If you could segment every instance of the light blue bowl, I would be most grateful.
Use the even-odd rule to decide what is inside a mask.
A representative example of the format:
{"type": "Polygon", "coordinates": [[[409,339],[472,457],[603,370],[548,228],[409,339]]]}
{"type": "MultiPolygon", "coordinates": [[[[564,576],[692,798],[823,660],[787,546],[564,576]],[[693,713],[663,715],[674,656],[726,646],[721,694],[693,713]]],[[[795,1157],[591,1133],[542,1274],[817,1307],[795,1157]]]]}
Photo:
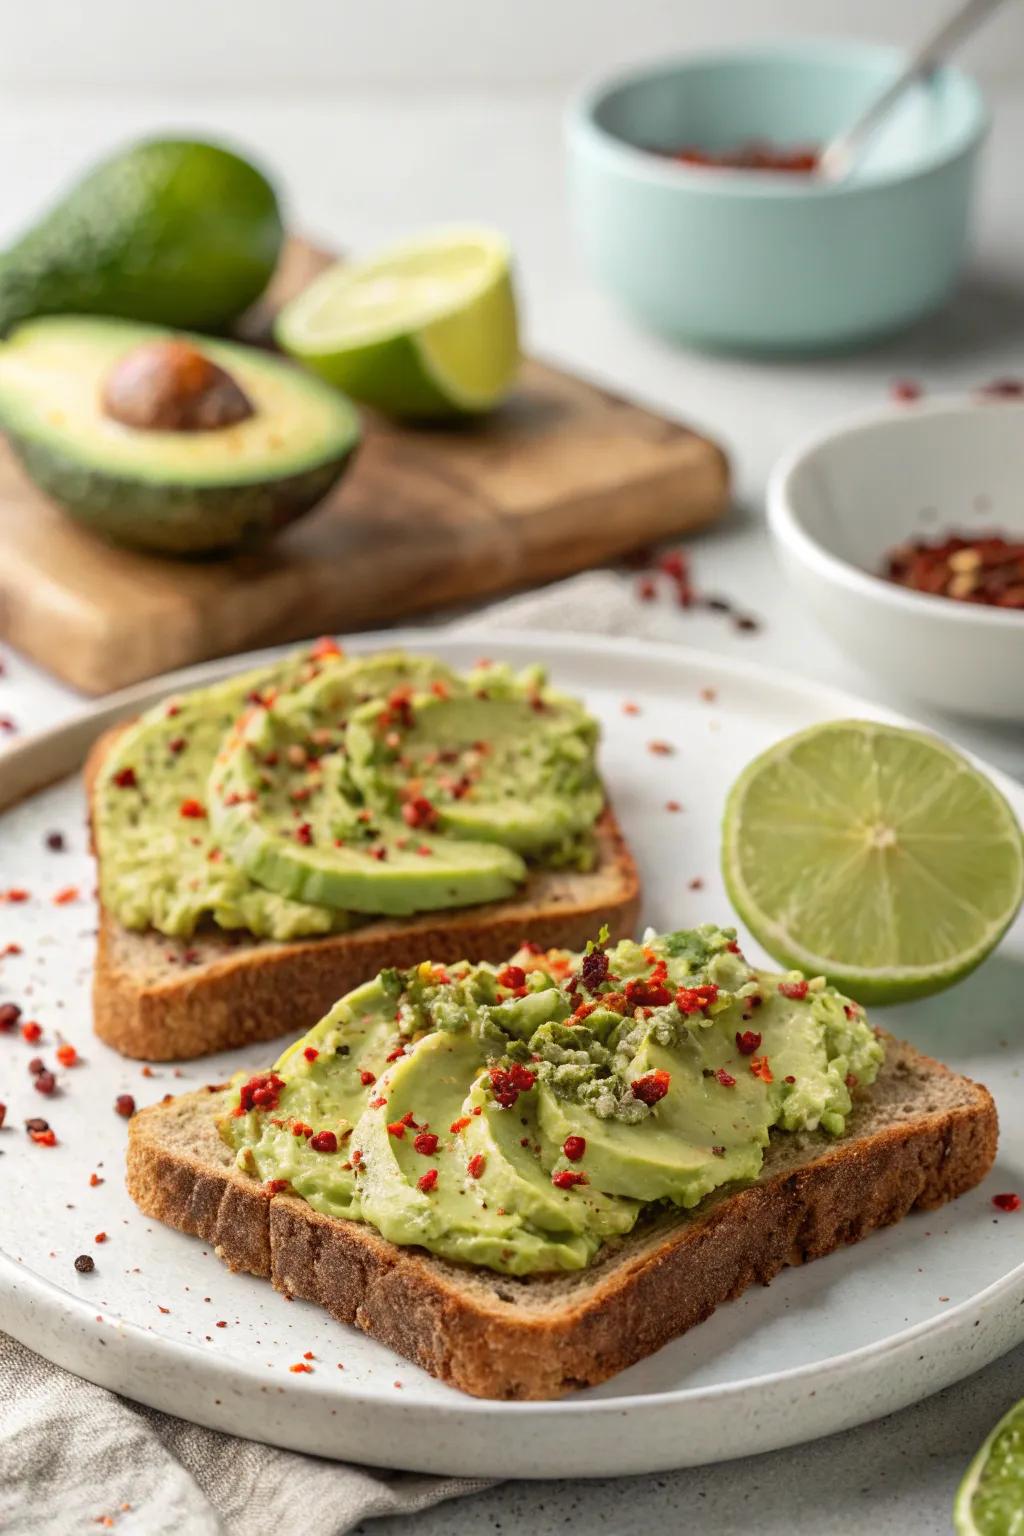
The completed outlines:
{"type": "Polygon", "coordinates": [[[866,342],[941,306],[956,282],[965,252],[974,170],[989,120],[979,90],[963,73],[948,67],[911,88],[875,137],[851,179],[834,187],[807,176],[690,167],[649,152],[690,144],[718,151],[757,138],[781,145],[819,145],[847,124],[903,63],[896,49],[843,41],[794,43],[741,49],[662,63],[586,90],[570,107],[567,128],[571,199],[584,254],[593,271],[638,320],[661,334],[696,345],[750,351],[812,351],[866,342]]]}

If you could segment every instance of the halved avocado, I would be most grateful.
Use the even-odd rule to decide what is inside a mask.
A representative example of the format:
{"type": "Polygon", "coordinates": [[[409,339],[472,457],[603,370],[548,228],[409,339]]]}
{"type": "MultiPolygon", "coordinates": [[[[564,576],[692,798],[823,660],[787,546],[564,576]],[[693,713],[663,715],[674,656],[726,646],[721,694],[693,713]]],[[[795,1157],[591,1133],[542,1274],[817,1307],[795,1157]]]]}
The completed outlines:
{"type": "Polygon", "coordinates": [[[253,541],[297,519],[323,499],[345,470],[359,439],[358,419],[353,405],[336,390],[273,355],[238,344],[111,319],[75,316],[36,319],[19,327],[0,346],[0,426],[33,481],[81,523],[118,542],[165,554],[188,555],[220,551],[253,541]]]}

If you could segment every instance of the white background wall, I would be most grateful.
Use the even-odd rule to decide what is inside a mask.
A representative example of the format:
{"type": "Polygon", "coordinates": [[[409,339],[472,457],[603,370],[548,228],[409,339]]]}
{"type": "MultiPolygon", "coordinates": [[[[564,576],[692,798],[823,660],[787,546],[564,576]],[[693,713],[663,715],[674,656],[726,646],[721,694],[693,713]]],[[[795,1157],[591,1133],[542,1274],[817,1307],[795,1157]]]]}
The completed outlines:
{"type": "MultiPolygon", "coordinates": [[[[99,86],[130,90],[294,92],[380,88],[441,90],[467,86],[509,89],[566,85],[591,72],[649,56],[727,41],[799,33],[861,35],[908,43],[950,10],[956,0],[0,0],[0,89],[19,92],[99,86]]],[[[990,80],[1024,72],[1024,3],[1005,0],[1003,12],[965,52],[965,62],[990,80]]]]}

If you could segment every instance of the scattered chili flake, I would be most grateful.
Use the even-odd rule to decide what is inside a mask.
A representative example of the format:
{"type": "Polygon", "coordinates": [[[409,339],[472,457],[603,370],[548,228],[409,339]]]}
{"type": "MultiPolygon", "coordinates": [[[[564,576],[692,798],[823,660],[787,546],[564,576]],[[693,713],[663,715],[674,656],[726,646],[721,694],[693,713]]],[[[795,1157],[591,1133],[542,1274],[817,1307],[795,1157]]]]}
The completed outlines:
{"type": "Polygon", "coordinates": [[[338,1149],[338,1141],[335,1132],[328,1130],[324,1130],[317,1133],[310,1138],[309,1145],[313,1150],[324,1153],[336,1153],[338,1149]]]}
{"type": "Polygon", "coordinates": [[[315,1048],[310,1046],[304,1047],[303,1055],[308,1062],[313,1062],[319,1057],[319,1051],[315,1048]]]}
{"type": "Polygon", "coordinates": [[[552,1173],[551,1182],[558,1189],[570,1189],[577,1186],[587,1184],[588,1180],[586,1174],[576,1170],[564,1169],[552,1173]]]}
{"type": "Polygon", "coordinates": [[[15,721],[9,716],[0,716],[0,731],[10,734],[14,734],[18,731],[15,721]]]}
{"type": "Polygon", "coordinates": [[[680,802],[673,800],[668,800],[665,804],[665,811],[672,813],[676,813],[681,812],[683,808],[680,802]]]}
{"type": "Polygon", "coordinates": [[[633,1097],[651,1107],[663,1098],[669,1090],[670,1082],[670,1075],[665,1069],[658,1069],[645,1074],[631,1082],[631,1090],[633,1097]]]}
{"type": "Polygon", "coordinates": [[[685,1015],[693,1015],[703,1012],[717,1000],[719,989],[716,983],[706,983],[693,987],[681,987],[676,991],[674,1000],[679,1011],[685,1015]]]}
{"type": "Polygon", "coordinates": [[[0,1032],[10,1032],[21,1017],[21,1009],[18,1005],[9,1002],[0,1005],[0,1032]]]}
{"type": "Polygon", "coordinates": [[[403,1119],[387,1124],[387,1130],[389,1134],[397,1139],[404,1139],[405,1134],[407,1127],[403,1119]]]}
{"type": "Polygon", "coordinates": [[[851,1091],[858,1086],[859,1080],[857,1076],[852,1072],[848,1072],[845,1077],[845,1084],[851,1091]]]}
{"type": "Polygon", "coordinates": [[[751,1055],[761,1046],[762,1034],[748,1030],[743,1032],[736,1032],[735,1039],[737,1048],[741,1055],[751,1055]]]}
{"type": "Polygon", "coordinates": [[[114,1107],[117,1114],[125,1118],[130,1118],[135,1112],[136,1107],[134,1098],[129,1094],[120,1094],[115,1100],[114,1107]]]}
{"type": "Polygon", "coordinates": [[[676,748],[670,743],[663,740],[654,740],[648,743],[648,749],[652,754],[661,756],[674,755],[676,748]]]}
{"type": "Polygon", "coordinates": [[[1024,539],[995,532],[982,534],[953,535],[934,541],[913,539],[890,550],[886,556],[883,574],[895,583],[920,593],[1005,609],[1024,611],[1024,539]]]}
{"type": "Polygon", "coordinates": [[[773,1081],[773,1076],[767,1056],[755,1056],[750,1063],[750,1073],[768,1085],[773,1081]]]}
{"type": "Polygon", "coordinates": [[[219,1328],[226,1328],[228,1325],[226,1320],[219,1320],[214,1324],[219,1328]]]}
{"type": "Polygon", "coordinates": [[[489,1076],[493,1095],[499,1106],[506,1109],[514,1106],[520,1093],[532,1089],[536,1080],[536,1074],[519,1063],[514,1063],[508,1068],[490,1067],[489,1076]]]}
{"type": "Polygon", "coordinates": [[[626,983],[625,994],[628,1005],[632,1007],[647,1007],[651,1008],[665,1006],[672,1002],[673,994],[664,979],[664,970],[658,975],[658,967],[649,978],[634,978],[626,983]]]}
{"type": "Polygon", "coordinates": [[[277,1178],[266,1181],[264,1186],[271,1195],[281,1193],[289,1187],[289,1180],[280,1178],[277,1178]]]}
{"type": "Polygon", "coordinates": [[[981,386],[978,392],[981,396],[991,398],[1016,399],[1024,397],[1024,381],[1016,378],[998,378],[981,386]]]}
{"type": "Polygon", "coordinates": [[[33,1084],[36,1091],[48,1096],[53,1094],[56,1090],[56,1079],[53,1073],[47,1070],[43,1070],[34,1075],[33,1084]]]}
{"type": "Polygon", "coordinates": [[[57,891],[52,899],[55,905],[65,905],[70,904],[78,900],[79,896],[79,890],[77,886],[66,886],[57,891]]]}
{"type": "Polygon", "coordinates": [[[138,780],[134,768],[130,766],[125,766],[112,775],[112,781],[117,788],[133,788],[137,787],[138,780]]]}
{"type": "Polygon", "coordinates": [[[9,942],[0,947],[0,959],[10,956],[16,956],[23,953],[22,946],[14,942],[9,942]]]}
{"type": "Polygon", "coordinates": [[[795,1084],[796,1080],[795,1075],[787,1075],[784,1079],[785,1082],[790,1085],[795,1084]]]}
{"type": "Polygon", "coordinates": [[[24,1040],[29,1043],[35,1043],[40,1039],[43,1033],[42,1027],[37,1021],[26,1021],[21,1024],[21,1033],[24,1040]]]}
{"type": "Polygon", "coordinates": [[[759,631],[761,627],[761,622],[753,616],[742,614],[734,617],[733,622],[733,626],[737,631],[742,632],[753,633],[759,631]]]}
{"type": "Polygon", "coordinates": [[[29,1135],[32,1141],[36,1144],[51,1147],[57,1144],[56,1133],[48,1127],[44,1130],[29,1129],[29,1135]]]}
{"type": "Polygon", "coordinates": [[[901,402],[908,402],[915,401],[921,398],[924,392],[921,384],[916,381],[908,379],[896,379],[890,386],[890,395],[893,400],[901,402]]]}
{"type": "Polygon", "coordinates": [[[417,1186],[422,1192],[427,1193],[431,1192],[436,1186],[438,1179],[438,1172],[437,1168],[431,1168],[417,1179],[417,1186]]]}
{"type": "Polygon", "coordinates": [[[429,829],[436,825],[438,818],[438,812],[430,800],[423,796],[416,796],[405,802],[402,808],[402,816],[405,824],[412,828],[418,828],[423,827],[429,829]]]}
{"type": "Polygon", "coordinates": [[[803,1000],[808,995],[809,983],[805,978],[795,981],[784,981],[778,984],[778,993],[790,1000],[803,1000]]]}
{"type": "Polygon", "coordinates": [[[386,1056],[386,1061],[389,1063],[399,1059],[405,1055],[405,1049],[404,1044],[400,1044],[386,1056]]]}
{"type": "MultiPolygon", "coordinates": [[[[241,1087],[237,1113],[244,1114],[254,1109],[273,1110],[278,1107],[280,1095],[285,1086],[284,1080],[272,1072],[254,1076],[241,1087]]],[[[120,1113],[134,1113],[134,1100],[132,1106],[130,1111],[119,1110],[120,1113]]]]}
{"type": "Polygon", "coordinates": [[[361,1084],[367,1087],[374,1085],[376,1082],[376,1075],[371,1071],[364,1069],[359,1072],[361,1084]]]}
{"type": "Polygon", "coordinates": [[[657,596],[657,585],[655,579],[649,576],[641,576],[637,581],[637,595],[641,601],[649,602],[654,600],[657,596]]]}
{"type": "Polygon", "coordinates": [[[713,1074],[721,1086],[729,1088],[736,1086],[736,1078],[725,1069],[720,1067],[713,1074]]]}
{"type": "Polygon", "coordinates": [[[105,1243],[108,1239],[106,1231],[102,1231],[94,1235],[94,1241],[98,1244],[105,1243]]]}
{"type": "Polygon", "coordinates": [[[569,1135],[562,1146],[562,1153],[569,1162],[579,1162],[586,1152],[586,1141],[584,1137],[579,1135],[569,1135]]]}
{"type": "Polygon", "coordinates": [[[467,1165],[467,1172],[472,1179],[480,1179],[486,1164],[486,1156],[480,1152],[471,1157],[467,1165]]]}
{"type": "Polygon", "coordinates": [[[309,654],[312,659],[322,659],[343,655],[342,649],[334,638],[329,636],[321,636],[310,645],[309,654]]]}
{"type": "Polygon", "coordinates": [[[414,1150],[421,1155],[431,1156],[436,1153],[438,1145],[438,1136],[431,1132],[420,1132],[415,1137],[413,1143],[414,1150]]]}
{"type": "Polygon", "coordinates": [[[496,976],[497,984],[503,987],[515,990],[524,986],[526,982],[526,973],[521,967],[510,964],[504,967],[496,976]]]}
{"type": "Polygon", "coordinates": [[[87,1254],[81,1254],[74,1259],[74,1268],[79,1273],[84,1274],[93,1272],[95,1268],[95,1262],[91,1255],[87,1254]]]}
{"type": "Polygon", "coordinates": [[[11,887],[4,892],[1,899],[10,904],[22,904],[26,902],[30,899],[30,894],[27,889],[18,887],[11,887]]]}
{"type": "Polygon", "coordinates": [[[688,883],[688,888],[692,891],[698,891],[703,889],[704,881],[702,877],[697,876],[692,878],[688,883]]]}
{"type": "Polygon", "coordinates": [[[418,855],[423,857],[432,856],[433,850],[429,845],[421,844],[416,848],[416,852],[418,855]]]}
{"type": "Polygon", "coordinates": [[[470,1116],[463,1116],[452,1122],[449,1128],[451,1134],[458,1134],[467,1126],[472,1122],[470,1116]]]}
{"type": "Polygon", "coordinates": [[[1022,1202],[1019,1194],[1012,1192],[993,1195],[992,1200],[993,1205],[1002,1211],[1012,1213],[1020,1209],[1022,1202]]]}
{"type": "Polygon", "coordinates": [[[89,1183],[90,1187],[98,1187],[104,1183],[104,1179],[95,1172],[90,1174],[89,1183]]]}
{"type": "Polygon", "coordinates": [[[28,1061],[27,1068],[30,1074],[35,1075],[45,1070],[45,1063],[41,1057],[34,1057],[28,1061]]]}
{"type": "Polygon", "coordinates": [[[301,1361],[290,1365],[289,1369],[291,1373],[299,1373],[312,1374],[313,1368],[308,1362],[301,1361]]]}
{"type": "Polygon", "coordinates": [[[379,1096],[369,1102],[368,1106],[370,1109],[383,1107],[387,1104],[387,1100],[386,1096],[379,1096]]]}
{"type": "Polygon", "coordinates": [[[295,837],[298,843],[304,846],[311,846],[314,840],[313,835],[313,830],[311,824],[307,822],[304,822],[295,828],[295,837]]]}
{"type": "Polygon", "coordinates": [[[79,1059],[77,1051],[75,1047],[69,1043],[63,1043],[57,1047],[55,1054],[59,1063],[67,1069],[77,1064],[79,1059]]]}

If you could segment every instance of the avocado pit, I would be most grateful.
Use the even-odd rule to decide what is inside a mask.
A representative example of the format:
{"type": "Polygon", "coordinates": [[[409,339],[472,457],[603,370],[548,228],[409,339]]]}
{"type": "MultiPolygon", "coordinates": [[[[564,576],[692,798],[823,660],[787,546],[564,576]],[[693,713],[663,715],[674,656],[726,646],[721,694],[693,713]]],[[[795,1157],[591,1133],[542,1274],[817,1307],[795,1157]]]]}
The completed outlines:
{"type": "Polygon", "coordinates": [[[141,343],[122,356],[107,376],[102,391],[102,408],[108,417],[129,428],[152,431],[199,432],[220,430],[250,418],[255,414],[251,401],[231,375],[191,343],[177,338],[141,343]]]}

